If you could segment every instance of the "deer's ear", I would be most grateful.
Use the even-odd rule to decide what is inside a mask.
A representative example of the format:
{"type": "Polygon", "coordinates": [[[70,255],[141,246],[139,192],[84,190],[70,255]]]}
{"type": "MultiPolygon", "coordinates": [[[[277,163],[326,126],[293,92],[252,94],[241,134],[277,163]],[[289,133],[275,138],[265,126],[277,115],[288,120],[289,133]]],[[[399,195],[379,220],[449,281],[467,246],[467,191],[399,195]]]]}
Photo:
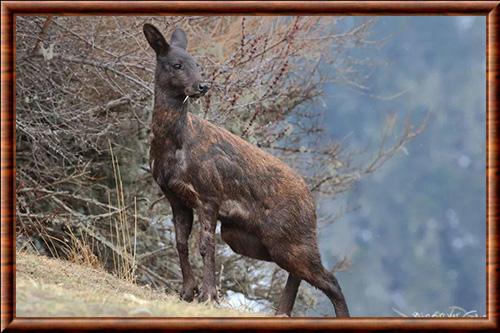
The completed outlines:
{"type": "Polygon", "coordinates": [[[150,24],[146,23],[143,27],[143,31],[147,40],[150,45],[155,51],[157,55],[162,55],[167,53],[170,47],[161,33],[156,27],[150,24]]]}
{"type": "Polygon", "coordinates": [[[187,46],[187,38],[186,34],[182,29],[178,28],[172,33],[171,40],[171,44],[186,50],[187,46]]]}

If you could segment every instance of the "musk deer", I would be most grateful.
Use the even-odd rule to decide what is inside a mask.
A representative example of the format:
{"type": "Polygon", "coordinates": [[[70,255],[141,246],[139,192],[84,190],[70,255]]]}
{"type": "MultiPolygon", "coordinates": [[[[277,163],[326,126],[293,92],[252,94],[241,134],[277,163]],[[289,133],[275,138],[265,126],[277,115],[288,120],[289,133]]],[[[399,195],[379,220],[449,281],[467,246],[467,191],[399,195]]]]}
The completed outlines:
{"type": "Polygon", "coordinates": [[[280,160],[226,130],[188,112],[187,98],[199,98],[207,92],[209,85],[203,81],[198,64],[186,50],[187,40],[185,32],[180,29],[174,30],[169,43],[153,25],[145,24],[143,30],[147,40],[156,53],[156,64],[150,164],[152,175],[164,193],[172,208],[176,242],[184,284],[179,296],[186,301],[192,301],[198,288],[189,260],[188,243],[195,211],[200,224],[199,249],[204,263],[202,285],[198,297],[199,301],[217,301],[215,276],[214,239],[217,221],[221,223],[221,237],[236,253],[253,258],[273,262],[290,273],[277,311],[278,315],[290,315],[301,280],[306,281],[326,294],[331,301],[338,317],[348,317],[349,313],[342,291],[334,275],[323,267],[318,249],[315,207],[312,196],[303,179],[280,160]]]}

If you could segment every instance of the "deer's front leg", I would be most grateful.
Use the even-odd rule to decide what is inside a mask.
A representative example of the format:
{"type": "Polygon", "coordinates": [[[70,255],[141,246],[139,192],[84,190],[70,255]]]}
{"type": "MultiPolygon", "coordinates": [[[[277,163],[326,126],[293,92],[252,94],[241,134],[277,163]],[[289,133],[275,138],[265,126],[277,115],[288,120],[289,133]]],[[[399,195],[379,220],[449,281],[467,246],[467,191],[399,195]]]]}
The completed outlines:
{"type": "Polygon", "coordinates": [[[183,286],[179,296],[185,301],[190,302],[194,299],[194,295],[197,288],[195,278],[189,260],[189,253],[188,242],[192,227],[193,221],[193,213],[192,209],[188,208],[173,200],[171,202],[173,214],[173,218],[175,230],[176,244],[179,257],[183,280],[183,286]]]}
{"type": "Polygon", "coordinates": [[[199,302],[212,301],[217,301],[217,293],[215,281],[215,232],[217,220],[217,217],[214,209],[203,207],[198,212],[200,224],[200,236],[199,245],[200,253],[203,259],[203,280],[201,290],[199,297],[199,302]]]}

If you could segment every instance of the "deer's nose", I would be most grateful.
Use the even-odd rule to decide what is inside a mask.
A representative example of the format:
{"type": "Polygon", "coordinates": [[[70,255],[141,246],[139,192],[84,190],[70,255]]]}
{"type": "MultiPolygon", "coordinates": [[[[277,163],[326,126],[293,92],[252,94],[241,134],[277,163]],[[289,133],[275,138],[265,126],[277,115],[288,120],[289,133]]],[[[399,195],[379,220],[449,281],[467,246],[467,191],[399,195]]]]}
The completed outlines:
{"type": "Polygon", "coordinates": [[[201,83],[198,85],[198,89],[201,93],[205,93],[207,92],[209,88],[209,84],[207,83],[201,83]]]}

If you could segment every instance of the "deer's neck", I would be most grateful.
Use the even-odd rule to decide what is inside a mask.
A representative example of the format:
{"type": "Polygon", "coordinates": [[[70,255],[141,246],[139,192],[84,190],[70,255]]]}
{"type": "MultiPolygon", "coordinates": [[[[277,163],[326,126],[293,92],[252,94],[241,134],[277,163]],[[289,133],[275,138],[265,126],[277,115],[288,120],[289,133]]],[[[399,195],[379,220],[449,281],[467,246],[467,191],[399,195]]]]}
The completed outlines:
{"type": "Polygon", "coordinates": [[[183,103],[182,96],[170,96],[165,93],[159,93],[155,91],[154,107],[152,123],[152,130],[153,134],[156,139],[168,139],[178,146],[182,146],[187,120],[188,112],[187,103],[183,103]]]}

